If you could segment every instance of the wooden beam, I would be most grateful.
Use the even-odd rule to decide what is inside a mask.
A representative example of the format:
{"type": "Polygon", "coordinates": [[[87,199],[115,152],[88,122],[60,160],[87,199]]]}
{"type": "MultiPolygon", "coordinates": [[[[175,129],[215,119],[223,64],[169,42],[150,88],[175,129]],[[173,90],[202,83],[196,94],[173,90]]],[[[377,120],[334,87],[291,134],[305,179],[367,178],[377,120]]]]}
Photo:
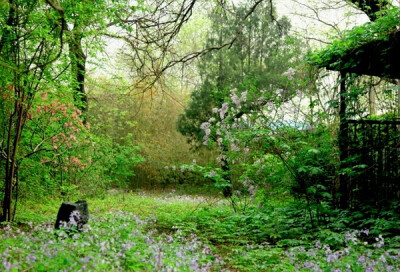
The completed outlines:
{"type": "Polygon", "coordinates": [[[385,78],[400,79],[400,32],[396,31],[389,36],[387,40],[379,40],[371,42],[354,49],[348,52],[343,56],[334,57],[326,68],[330,70],[341,71],[348,73],[354,73],[360,75],[367,75],[385,78]]]}

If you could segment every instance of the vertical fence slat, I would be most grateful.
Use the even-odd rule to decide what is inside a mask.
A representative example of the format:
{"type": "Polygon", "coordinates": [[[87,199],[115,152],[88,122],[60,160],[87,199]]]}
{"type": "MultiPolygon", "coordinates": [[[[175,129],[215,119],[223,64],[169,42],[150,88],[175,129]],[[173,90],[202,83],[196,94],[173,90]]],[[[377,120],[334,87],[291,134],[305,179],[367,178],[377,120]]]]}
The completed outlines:
{"type": "Polygon", "coordinates": [[[379,205],[399,198],[400,194],[400,162],[399,164],[400,147],[399,143],[400,139],[400,121],[351,120],[348,120],[348,157],[353,158],[358,157],[358,160],[354,160],[353,165],[347,165],[347,167],[352,167],[358,165],[365,165],[366,167],[356,170],[356,175],[348,178],[348,194],[351,206],[368,202],[368,204],[379,205]]]}

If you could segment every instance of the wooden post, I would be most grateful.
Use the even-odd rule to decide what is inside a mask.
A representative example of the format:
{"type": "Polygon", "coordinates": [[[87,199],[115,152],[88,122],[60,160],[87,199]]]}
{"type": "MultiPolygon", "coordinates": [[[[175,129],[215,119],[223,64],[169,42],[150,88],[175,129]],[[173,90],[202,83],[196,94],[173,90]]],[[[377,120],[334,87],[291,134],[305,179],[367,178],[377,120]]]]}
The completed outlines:
{"type": "MultiPolygon", "coordinates": [[[[400,79],[398,79],[398,102],[397,100],[398,104],[397,102],[398,112],[398,119],[400,119],[400,79]]],[[[399,22],[398,22],[400,25],[400,10],[399,13],[399,22]]],[[[399,2],[399,9],[400,7],[400,0],[399,2]]],[[[399,130],[400,132],[400,127],[399,130]]]]}
{"type": "MultiPolygon", "coordinates": [[[[348,146],[348,140],[347,142],[348,134],[348,125],[346,115],[346,72],[340,71],[340,104],[339,113],[340,123],[338,139],[339,143],[340,159],[340,168],[342,169],[346,167],[345,162],[348,156],[347,152],[348,146]]],[[[340,178],[339,192],[341,196],[340,197],[340,207],[344,209],[349,208],[349,196],[348,177],[345,175],[341,175],[340,178]]]]}

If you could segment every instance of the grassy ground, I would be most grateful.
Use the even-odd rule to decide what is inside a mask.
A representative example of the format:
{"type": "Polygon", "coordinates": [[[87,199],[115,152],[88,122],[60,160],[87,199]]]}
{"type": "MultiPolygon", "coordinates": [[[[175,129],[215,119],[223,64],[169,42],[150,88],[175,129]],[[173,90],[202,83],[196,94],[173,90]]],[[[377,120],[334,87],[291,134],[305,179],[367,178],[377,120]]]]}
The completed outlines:
{"type": "Polygon", "coordinates": [[[3,225],[0,234],[2,241],[0,245],[0,270],[11,271],[179,271],[400,271],[400,254],[398,246],[398,239],[386,240],[382,237],[368,237],[366,230],[339,233],[326,229],[309,231],[305,226],[294,219],[287,207],[276,201],[269,204],[263,211],[251,206],[244,212],[234,213],[228,202],[215,196],[209,197],[198,195],[181,195],[172,191],[167,192],[143,192],[111,194],[88,200],[91,219],[89,223],[82,233],[74,233],[68,238],[65,232],[58,233],[58,238],[54,235],[53,226],[61,200],[49,200],[45,203],[26,201],[20,204],[15,224],[3,225]]]}

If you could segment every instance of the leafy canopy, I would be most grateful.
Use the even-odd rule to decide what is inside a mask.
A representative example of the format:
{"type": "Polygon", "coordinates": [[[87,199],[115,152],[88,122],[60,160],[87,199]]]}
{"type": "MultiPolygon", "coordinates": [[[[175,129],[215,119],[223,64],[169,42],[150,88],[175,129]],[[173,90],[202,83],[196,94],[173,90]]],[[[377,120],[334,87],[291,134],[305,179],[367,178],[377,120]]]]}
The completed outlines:
{"type": "Polygon", "coordinates": [[[330,45],[323,49],[315,52],[310,52],[308,55],[308,62],[319,67],[329,67],[333,68],[338,64],[334,61],[354,51],[361,46],[373,41],[388,40],[391,33],[395,32],[399,24],[399,8],[395,7],[392,9],[380,12],[379,11],[380,17],[374,21],[363,24],[343,33],[343,38],[339,38],[330,45]]]}

